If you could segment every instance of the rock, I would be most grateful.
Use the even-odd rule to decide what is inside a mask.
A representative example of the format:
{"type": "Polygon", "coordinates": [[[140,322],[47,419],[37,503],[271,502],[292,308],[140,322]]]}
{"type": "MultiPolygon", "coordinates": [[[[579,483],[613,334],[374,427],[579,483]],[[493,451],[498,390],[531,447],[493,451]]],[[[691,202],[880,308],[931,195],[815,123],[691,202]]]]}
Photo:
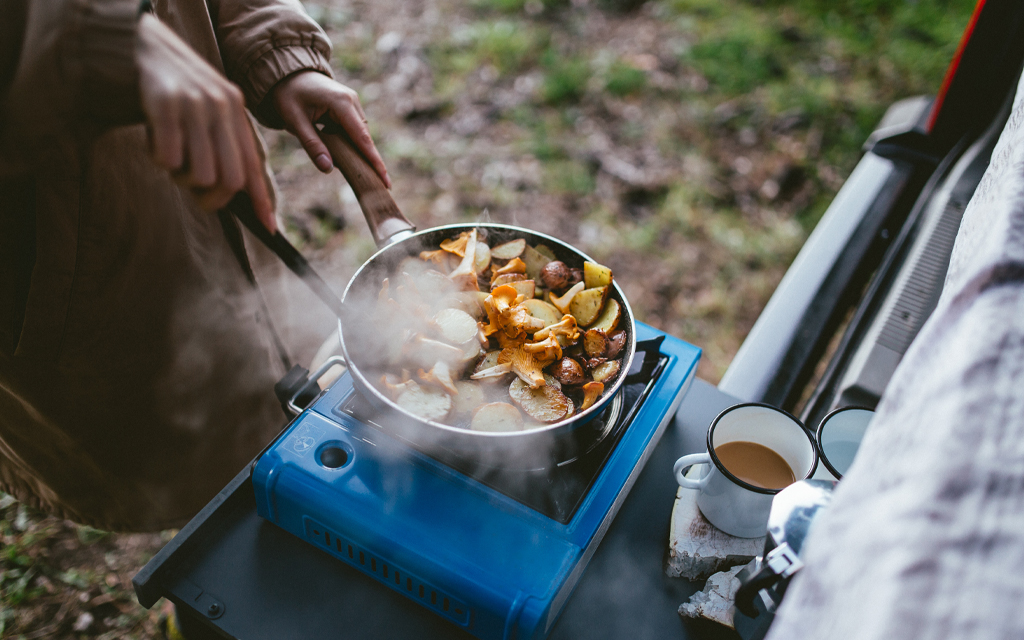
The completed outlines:
{"type": "Polygon", "coordinates": [[[395,31],[391,31],[382,35],[376,42],[376,50],[381,53],[388,54],[396,50],[402,45],[403,35],[395,31]]]}
{"type": "MultiPolygon", "coordinates": [[[[701,579],[729,567],[746,564],[763,550],[765,538],[738,538],[722,532],[709,523],[700,512],[696,504],[697,491],[679,488],[671,522],[668,559],[665,573],[670,577],[680,577],[692,580],[701,579]]],[[[687,475],[699,473],[701,467],[694,467],[687,475]]]]}
{"type": "Polygon", "coordinates": [[[88,612],[84,612],[78,617],[73,625],[73,631],[81,633],[87,631],[92,625],[94,621],[94,618],[92,614],[88,612]]]}
{"type": "Polygon", "coordinates": [[[680,605],[678,611],[681,616],[694,619],[704,619],[716,622],[730,628],[734,628],[733,619],[735,594],[739,587],[739,580],[735,577],[743,567],[738,565],[727,571],[714,574],[708,579],[704,589],[690,597],[688,601],[680,605]]]}

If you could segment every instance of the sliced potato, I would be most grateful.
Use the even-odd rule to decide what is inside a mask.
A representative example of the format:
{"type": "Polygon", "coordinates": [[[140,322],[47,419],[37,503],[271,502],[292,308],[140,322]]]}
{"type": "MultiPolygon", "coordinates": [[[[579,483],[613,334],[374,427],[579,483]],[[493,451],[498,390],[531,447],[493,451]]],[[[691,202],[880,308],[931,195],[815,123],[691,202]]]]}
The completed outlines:
{"type": "Polygon", "coordinates": [[[486,319],[486,313],[484,305],[485,300],[490,296],[489,292],[485,291],[477,291],[473,292],[467,292],[475,296],[476,302],[480,310],[480,314],[479,318],[486,319]]]}
{"type": "Polygon", "coordinates": [[[501,353],[500,349],[487,352],[475,368],[473,372],[478,372],[495,366],[499,364],[498,360],[501,353]]]}
{"type": "Polygon", "coordinates": [[[550,247],[540,244],[534,247],[536,251],[542,255],[547,257],[551,260],[556,259],[556,255],[550,247]]]}
{"type": "Polygon", "coordinates": [[[477,320],[462,309],[448,308],[440,311],[434,316],[433,321],[438,328],[443,339],[450,344],[462,346],[475,341],[479,330],[477,320]]]}
{"type": "Polygon", "coordinates": [[[476,431],[501,432],[522,431],[524,424],[523,417],[519,410],[511,404],[503,402],[496,402],[482,405],[474,412],[470,428],[476,431]]]}
{"type": "Polygon", "coordinates": [[[586,331],[583,342],[584,348],[584,352],[591,357],[604,357],[609,347],[609,340],[604,331],[596,329],[591,329],[586,331]]]}
{"type": "Polygon", "coordinates": [[[542,373],[546,384],[555,388],[556,389],[561,390],[562,388],[561,382],[556,378],[554,376],[547,373],[542,373]]]}
{"type": "Polygon", "coordinates": [[[583,278],[586,288],[596,288],[610,285],[612,281],[612,271],[610,268],[585,260],[583,270],[583,278]]]}
{"type": "Polygon", "coordinates": [[[523,303],[531,315],[543,321],[548,326],[555,324],[561,320],[563,314],[556,309],[553,305],[538,299],[527,299],[523,303]]]}
{"type": "Polygon", "coordinates": [[[482,273],[490,266],[491,258],[491,252],[489,247],[486,243],[478,241],[476,247],[476,252],[474,262],[474,268],[477,273],[482,273]]]}
{"type": "Polygon", "coordinates": [[[455,366],[464,361],[466,357],[465,352],[461,349],[443,342],[423,337],[422,335],[418,335],[403,345],[403,354],[412,365],[419,367],[432,367],[439,361],[455,366]]]}
{"type": "Polygon", "coordinates": [[[454,414],[465,414],[473,412],[478,407],[484,403],[486,398],[483,387],[480,382],[466,381],[459,381],[455,383],[457,393],[453,398],[453,410],[454,414]]]}
{"type": "Polygon", "coordinates": [[[577,294],[573,297],[569,306],[569,313],[574,316],[580,326],[587,326],[594,322],[602,310],[607,293],[608,287],[600,287],[592,289],[585,289],[577,294]]]}
{"type": "Polygon", "coordinates": [[[470,378],[474,380],[479,380],[486,383],[493,383],[507,381],[508,377],[512,372],[511,363],[499,363],[497,358],[501,355],[501,350],[487,352],[474,369],[470,378]]]}
{"type": "Polygon", "coordinates": [[[592,376],[596,382],[606,383],[613,379],[619,372],[621,365],[618,360],[610,360],[599,365],[592,370],[592,376]]]}
{"type": "Polygon", "coordinates": [[[444,308],[453,308],[461,310],[478,320],[486,319],[486,315],[482,305],[484,300],[489,295],[487,292],[471,291],[461,291],[450,295],[439,301],[439,304],[444,308]]]}
{"type": "Polygon", "coordinates": [[[483,353],[483,349],[478,339],[462,345],[464,356],[462,360],[463,363],[467,363],[474,360],[483,353]]]}
{"type": "Polygon", "coordinates": [[[595,320],[590,328],[602,330],[607,334],[611,334],[618,326],[622,315],[621,306],[618,301],[613,298],[609,298],[605,303],[603,310],[595,320]]]}
{"type": "MultiPolygon", "coordinates": [[[[430,269],[434,268],[435,264],[425,261],[414,256],[408,256],[400,261],[393,275],[399,275],[405,273],[414,275],[422,273],[430,269]]],[[[443,268],[447,269],[449,263],[446,258],[443,262],[443,268]]]]}
{"type": "Polygon", "coordinates": [[[497,287],[527,280],[526,275],[518,273],[512,273],[510,274],[505,274],[497,276],[493,281],[491,285],[492,292],[497,287]]]}
{"type": "Polygon", "coordinates": [[[396,401],[398,406],[408,412],[428,420],[438,421],[442,420],[448,416],[452,407],[452,398],[441,389],[426,387],[416,385],[408,388],[399,395],[396,401]]]}
{"type": "Polygon", "coordinates": [[[526,266],[526,272],[528,277],[535,280],[539,279],[541,271],[546,264],[552,260],[552,257],[549,257],[539,252],[531,246],[526,246],[521,256],[526,266]]]}
{"type": "Polygon", "coordinates": [[[550,384],[534,389],[521,379],[517,377],[510,386],[509,394],[512,399],[528,416],[537,421],[546,423],[555,422],[562,419],[567,415],[570,403],[567,397],[557,388],[550,384]]]}
{"type": "Polygon", "coordinates": [[[511,286],[517,291],[519,295],[524,296],[525,300],[530,300],[534,299],[535,288],[535,282],[532,280],[521,280],[508,283],[511,286]]]}
{"type": "Polygon", "coordinates": [[[519,256],[523,253],[526,245],[526,240],[521,238],[496,246],[491,249],[491,257],[504,260],[510,260],[519,256]]]}

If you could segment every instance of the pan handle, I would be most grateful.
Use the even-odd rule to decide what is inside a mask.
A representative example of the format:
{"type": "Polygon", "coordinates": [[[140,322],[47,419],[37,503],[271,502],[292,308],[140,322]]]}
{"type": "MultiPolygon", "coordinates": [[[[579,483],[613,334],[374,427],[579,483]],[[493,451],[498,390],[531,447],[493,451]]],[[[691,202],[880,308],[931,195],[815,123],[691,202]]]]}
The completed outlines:
{"type": "Polygon", "coordinates": [[[401,239],[415,231],[415,226],[404,216],[380,177],[353,145],[344,129],[332,121],[322,120],[324,126],[319,135],[330,152],[334,162],[348,182],[356,196],[377,246],[381,248],[401,239]]]}
{"type": "Polygon", "coordinates": [[[337,355],[331,357],[323,363],[319,369],[308,376],[307,381],[287,400],[286,405],[289,411],[294,415],[299,415],[305,409],[297,404],[299,397],[312,385],[317,383],[322,376],[335,366],[347,367],[347,363],[342,356],[337,355]]]}

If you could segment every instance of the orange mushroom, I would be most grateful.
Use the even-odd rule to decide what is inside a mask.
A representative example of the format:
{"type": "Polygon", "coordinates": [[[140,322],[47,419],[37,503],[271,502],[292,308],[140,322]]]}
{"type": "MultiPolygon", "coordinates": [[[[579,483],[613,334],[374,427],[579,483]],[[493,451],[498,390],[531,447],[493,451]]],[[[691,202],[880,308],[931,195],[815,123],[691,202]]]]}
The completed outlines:
{"type": "Polygon", "coordinates": [[[590,382],[583,385],[584,397],[583,401],[578,411],[584,411],[592,406],[602,394],[604,390],[604,384],[599,382],[590,382]]]}
{"type": "Polygon", "coordinates": [[[580,336],[580,332],[575,318],[569,314],[565,314],[560,322],[548,326],[536,332],[533,337],[535,341],[540,341],[545,340],[552,336],[556,337],[560,346],[563,348],[576,343],[580,336]]]}

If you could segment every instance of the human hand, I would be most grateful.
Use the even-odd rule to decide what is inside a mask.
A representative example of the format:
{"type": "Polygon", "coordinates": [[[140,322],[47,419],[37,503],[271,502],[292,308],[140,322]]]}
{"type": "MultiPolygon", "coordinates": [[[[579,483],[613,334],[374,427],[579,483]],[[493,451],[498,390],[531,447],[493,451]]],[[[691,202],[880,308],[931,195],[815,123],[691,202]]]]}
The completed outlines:
{"type": "Polygon", "coordinates": [[[333,164],[330,153],[318,135],[315,123],[325,115],[345,129],[357,149],[370,164],[389,189],[391,184],[385,165],[373,142],[367,127],[367,121],[356,92],[349,88],[316,71],[301,71],[286,78],[273,87],[270,96],[288,131],[297,137],[312,161],[322,172],[328,173],[332,170],[333,164]]]}
{"type": "Polygon", "coordinates": [[[170,29],[150,14],[144,14],[139,21],[137,53],[140,76],[140,92],[155,162],[170,171],[178,183],[190,188],[203,208],[213,210],[221,208],[239,191],[244,189],[250,194],[257,216],[272,233],[277,228],[271,199],[253,129],[247,115],[241,91],[197,54],[170,29]]]}

